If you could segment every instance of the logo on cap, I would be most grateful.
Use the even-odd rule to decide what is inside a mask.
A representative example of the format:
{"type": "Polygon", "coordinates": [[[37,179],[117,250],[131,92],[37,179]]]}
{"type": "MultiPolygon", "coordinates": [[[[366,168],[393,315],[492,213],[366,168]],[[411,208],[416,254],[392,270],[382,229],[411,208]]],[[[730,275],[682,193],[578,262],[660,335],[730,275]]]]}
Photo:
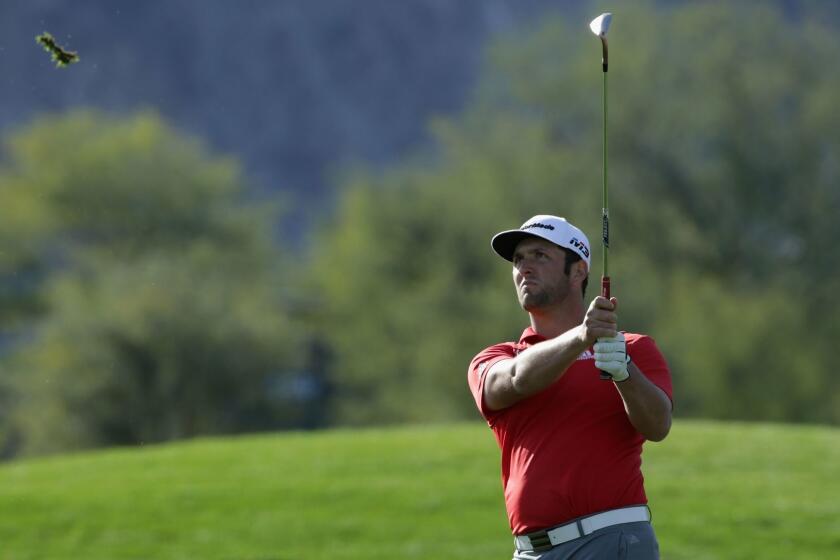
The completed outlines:
{"type": "Polygon", "coordinates": [[[526,225],[521,228],[522,230],[526,230],[532,228],[541,228],[550,230],[554,230],[555,228],[553,225],[536,222],[531,224],[526,225]]]}
{"type": "Polygon", "coordinates": [[[573,237],[569,242],[572,246],[577,248],[588,258],[590,255],[588,247],[584,243],[573,237]]]}

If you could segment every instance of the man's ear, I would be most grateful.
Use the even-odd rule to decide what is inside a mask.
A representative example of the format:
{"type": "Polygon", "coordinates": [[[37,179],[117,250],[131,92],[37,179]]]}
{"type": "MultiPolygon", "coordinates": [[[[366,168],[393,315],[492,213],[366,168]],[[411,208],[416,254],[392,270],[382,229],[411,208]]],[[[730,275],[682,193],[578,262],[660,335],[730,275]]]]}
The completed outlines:
{"type": "Polygon", "coordinates": [[[574,280],[581,285],[588,275],[588,268],[586,264],[583,260],[579,260],[574,263],[570,271],[570,277],[574,280]]]}

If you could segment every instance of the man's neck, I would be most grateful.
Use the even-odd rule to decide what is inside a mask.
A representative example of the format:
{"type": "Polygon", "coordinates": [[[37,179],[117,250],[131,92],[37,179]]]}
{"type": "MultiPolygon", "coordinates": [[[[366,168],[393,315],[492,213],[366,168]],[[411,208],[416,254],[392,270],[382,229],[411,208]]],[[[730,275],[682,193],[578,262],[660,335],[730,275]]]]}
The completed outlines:
{"type": "Polygon", "coordinates": [[[580,325],[584,317],[585,313],[582,302],[578,303],[576,302],[569,305],[565,305],[559,308],[533,310],[529,312],[530,320],[532,329],[538,334],[546,338],[553,338],[562,334],[580,325]]]}

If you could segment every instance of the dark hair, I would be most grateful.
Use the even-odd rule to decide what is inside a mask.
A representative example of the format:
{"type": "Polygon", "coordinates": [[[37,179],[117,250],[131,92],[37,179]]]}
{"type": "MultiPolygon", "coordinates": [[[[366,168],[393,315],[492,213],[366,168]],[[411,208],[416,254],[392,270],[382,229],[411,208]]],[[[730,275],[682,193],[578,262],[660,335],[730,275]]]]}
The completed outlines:
{"type": "MultiPolygon", "coordinates": [[[[573,251],[565,248],[561,247],[565,253],[565,257],[564,274],[569,275],[572,265],[577,262],[582,260],[580,255],[573,251]]],[[[582,284],[582,296],[585,297],[585,293],[588,285],[588,273],[587,276],[584,280],[582,284]]]]}

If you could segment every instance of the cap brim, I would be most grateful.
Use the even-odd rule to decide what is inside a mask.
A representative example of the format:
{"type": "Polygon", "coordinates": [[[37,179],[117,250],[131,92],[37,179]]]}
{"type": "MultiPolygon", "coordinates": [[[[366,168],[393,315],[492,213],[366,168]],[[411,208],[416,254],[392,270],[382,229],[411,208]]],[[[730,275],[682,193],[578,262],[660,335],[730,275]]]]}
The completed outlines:
{"type": "Polygon", "coordinates": [[[526,232],[517,229],[500,232],[493,237],[491,241],[491,245],[495,252],[504,259],[512,262],[514,253],[516,248],[521,241],[526,238],[542,237],[526,232]]]}

